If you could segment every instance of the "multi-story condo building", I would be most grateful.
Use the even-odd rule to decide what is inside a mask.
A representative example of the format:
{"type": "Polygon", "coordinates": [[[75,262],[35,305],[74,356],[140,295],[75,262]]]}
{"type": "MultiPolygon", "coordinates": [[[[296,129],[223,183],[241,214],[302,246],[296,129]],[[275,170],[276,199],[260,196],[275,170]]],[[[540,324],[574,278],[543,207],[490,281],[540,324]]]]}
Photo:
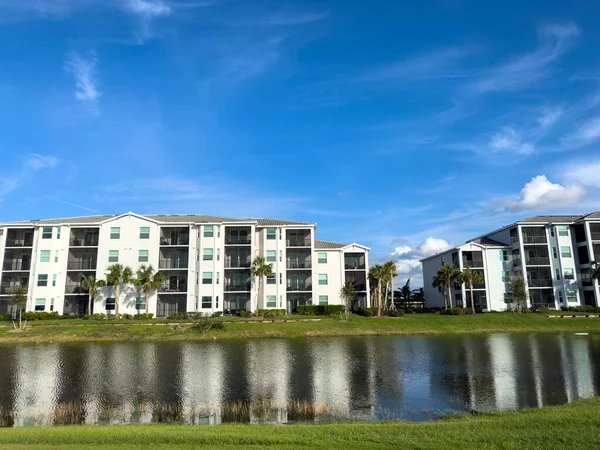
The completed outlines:
{"type": "MultiPolygon", "coordinates": [[[[14,311],[10,303],[12,289],[18,285],[28,286],[27,310],[55,311],[61,314],[80,315],[87,313],[88,295],[81,287],[80,274],[92,274],[98,279],[105,279],[108,265],[116,263],[131,267],[134,273],[141,264],[150,265],[163,274],[166,281],[149,299],[148,311],[160,317],[179,312],[194,312],[235,314],[242,310],[269,309],[285,309],[291,313],[300,305],[315,304],[341,304],[340,291],[345,280],[354,279],[357,289],[354,307],[369,306],[368,267],[368,247],[356,244],[342,244],[315,239],[316,224],[272,219],[239,219],[206,215],[140,215],[129,213],[121,215],[89,216],[69,218],[0,223],[0,314],[14,311]],[[261,298],[258,297],[258,282],[251,274],[252,260],[259,255],[272,264],[274,275],[264,280],[261,298]]],[[[146,312],[145,297],[137,292],[132,283],[121,288],[119,312],[133,314],[146,312]]],[[[105,287],[99,291],[93,306],[93,313],[112,313],[115,309],[115,293],[113,287],[105,287]]]]}
{"type": "MultiPolygon", "coordinates": [[[[468,241],[464,244],[422,260],[424,281],[425,307],[443,307],[443,293],[432,285],[435,275],[444,263],[454,265],[462,271],[466,266],[481,272],[483,283],[474,286],[475,307],[490,310],[504,310],[513,305],[505,303],[508,279],[512,276],[522,276],[526,282],[528,293],[528,306],[558,308],[563,306],[600,305],[600,294],[598,282],[590,277],[593,264],[600,264],[600,211],[582,216],[535,216],[517,222],[468,241]]],[[[470,302],[468,288],[456,284],[453,293],[457,306],[465,306],[470,302]]]]}

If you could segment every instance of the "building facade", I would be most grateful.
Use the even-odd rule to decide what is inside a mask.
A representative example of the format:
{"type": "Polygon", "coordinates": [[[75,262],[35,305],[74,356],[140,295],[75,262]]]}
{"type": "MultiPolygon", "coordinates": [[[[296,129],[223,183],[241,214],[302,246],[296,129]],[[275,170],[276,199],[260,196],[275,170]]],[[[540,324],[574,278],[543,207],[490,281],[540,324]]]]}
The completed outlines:
{"type": "MultiPolygon", "coordinates": [[[[241,310],[270,309],[285,309],[291,314],[299,305],[320,304],[343,304],[339,291],[345,280],[352,279],[358,287],[354,307],[369,306],[368,269],[368,248],[357,244],[345,244],[315,240],[316,224],[272,219],[240,219],[202,215],[140,215],[128,213],[116,216],[91,216],[6,223],[0,223],[0,314],[13,312],[10,302],[12,289],[17,285],[28,286],[27,311],[55,311],[61,314],[78,315],[87,314],[88,294],[82,289],[79,274],[93,275],[98,279],[105,279],[108,265],[118,263],[132,268],[134,274],[141,265],[151,265],[165,277],[165,284],[150,296],[148,310],[159,317],[181,312],[238,314],[241,310]],[[251,264],[256,256],[262,256],[272,265],[274,275],[263,280],[262,296],[258,297],[258,282],[251,274],[251,264]]],[[[121,287],[118,312],[131,314],[144,313],[146,309],[144,296],[137,291],[132,283],[121,287]]],[[[112,313],[115,309],[115,291],[111,286],[100,289],[93,305],[93,313],[112,313]]]]}
{"type": "MultiPolygon", "coordinates": [[[[443,295],[439,289],[432,286],[433,279],[444,262],[453,265],[462,270],[467,266],[481,272],[483,283],[474,286],[475,306],[482,309],[500,311],[515,306],[504,301],[510,276],[522,276],[526,282],[528,293],[528,307],[546,307],[558,309],[563,306],[591,305],[600,306],[600,294],[598,281],[591,278],[591,270],[594,264],[600,264],[600,211],[582,216],[537,216],[525,219],[479,237],[441,253],[422,260],[426,307],[444,307],[443,295]]],[[[463,286],[454,286],[453,295],[458,306],[467,306],[470,296],[467,288],[463,286]]]]}

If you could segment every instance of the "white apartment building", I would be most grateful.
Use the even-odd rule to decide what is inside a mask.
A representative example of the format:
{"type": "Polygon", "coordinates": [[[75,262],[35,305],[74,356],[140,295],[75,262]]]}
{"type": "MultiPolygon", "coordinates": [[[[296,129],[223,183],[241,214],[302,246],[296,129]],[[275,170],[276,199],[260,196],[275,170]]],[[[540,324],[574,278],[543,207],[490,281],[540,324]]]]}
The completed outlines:
{"type": "MultiPolygon", "coordinates": [[[[593,265],[600,262],[600,211],[581,216],[535,216],[517,222],[469,241],[464,244],[422,260],[424,281],[425,307],[444,307],[443,295],[438,288],[432,286],[433,279],[444,262],[462,269],[469,267],[481,272],[484,282],[474,286],[475,306],[483,309],[501,311],[512,305],[504,303],[508,277],[519,275],[525,279],[528,291],[528,306],[558,308],[562,306],[600,305],[600,294],[598,281],[591,278],[590,273],[593,265]]],[[[459,307],[470,304],[468,288],[464,286],[455,286],[453,297],[459,307]]]]}
{"type": "MultiPolygon", "coordinates": [[[[163,317],[176,312],[193,312],[235,314],[242,310],[269,309],[286,309],[290,314],[298,305],[321,304],[343,304],[339,291],[346,279],[353,279],[358,287],[354,307],[369,306],[369,290],[367,273],[369,248],[356,244],[342,244],[315,239],[316,224],[272,219],[241,219],[203,215],[139,215],[130,212],[122,215],[86,216],[81,217],[0,223],[0,314],[11,313],[10,294],[15,285],[28,285],[28,311],[55,311],[61,314],[78,315],[87,314],[88,294],[81,288],[79,274],[92,274],[98,279],[105,279],[108,265],[116,263],[131,267],[134,274],[141,264],[151,265],[165,276],[165,284],[150,296],[148,310],[156,316],[163,317]],[[258,282],[251,274],[250,266],[256,256],[263,256],[273,267],[274,275],[264,280],[262,298],[258,298],[258,282]]],[[[118,312],[132,314],[146,312],[145,298],[131,285],[122,286],[118,312]]],[[[115,309],[114,287],[106,287],[100,290],[93,306],[93,313],[112,313],[115,309]]]]}

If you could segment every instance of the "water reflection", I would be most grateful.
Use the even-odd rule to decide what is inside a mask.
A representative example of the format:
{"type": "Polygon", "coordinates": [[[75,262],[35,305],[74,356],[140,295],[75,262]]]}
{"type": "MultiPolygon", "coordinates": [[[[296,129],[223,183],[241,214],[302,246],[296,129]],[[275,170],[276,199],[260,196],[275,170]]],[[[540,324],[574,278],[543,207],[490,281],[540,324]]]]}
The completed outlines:
{"type": "Polygon", "coordinates": [[[68,423],[109,424],[136,422],[179,422],[199,424],[216,424],[231,421],[286,423],[290,421],[344,419],[378,420],[399,417],[409,420],[426,420],[446,412],[506,410],[563,403],[594,396],[599,389],[600,336],[497,334],[481,336],[424,337],[377,337],[196,343],[107,343],[0,346],[0,426],[17,426],[68,423]]]}

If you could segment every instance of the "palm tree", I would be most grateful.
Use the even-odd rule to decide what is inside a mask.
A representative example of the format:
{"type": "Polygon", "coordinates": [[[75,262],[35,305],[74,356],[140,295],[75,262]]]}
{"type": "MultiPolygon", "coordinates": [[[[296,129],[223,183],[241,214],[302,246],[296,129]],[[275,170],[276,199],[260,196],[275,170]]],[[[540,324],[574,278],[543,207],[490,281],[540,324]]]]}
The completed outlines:
{"type": "Polygon", "coordinates": [[[467,266],[460,274],[459,278],[459,282],[467,284],[470,292],[470,296],[471,306],[473,314],[475,314],[473,287],[474,284],[479,284],[483,283],[483,278],[480,272],[473,269],[467,266]]]}
{"type": "Polygon", "coordinates": [[[136,272],[137,277],[134,283],[138,292],[142,292],[145,298],[146,314],[149,314],[149,299],[151,291],[160,289],[165,281],[165,277],[159,272],[155,272],[152,265],[141,265],[136,272]]]}
{"type": "Polygon", "coordinates": [[[119,305],[120,289],[122,284],[126,284],[131,283],[133,273],[130,267],[119,264],[113,264],[107,267],[108,274],[107,272],[106,277],[106,284],[115,287],[115,316],[119,316],[119,305]]]}
{"type": "Polygon", "coordinates": [[[404,302],[407,303],[410,301],[411,294],[410,283],[410,278],[409,278],[404,285],[401,290],[402,297],[404,302]]]}
{"type": "Polygon", "coordinates": [[[432,282],[432,286],[437,288],[442,292],[444,301],[444,309],[447,310],[448,306],[446,286],[446,281],[439,276],[439,272],[434,277],[432,282]]]}
{"type": "Polygon", "coordinates": [[[375,290],[376,296],[376,300],[378,312],[378,317],[381,317],[382,307],[382,284],[386,276],[386,270],[383,265],[377,264],[369,269],[369,277],[371,284],[376,286],[375,290]]]}
{"type": "Polygon", "coordinates": [[[388,288],[388,284],[391,285],[391,292],[392,296],[389,307],[390,310],[395,310],[394,293],[394,279],[398,274],[396,273],[397,269],[396,263],[393,261],[387,261],[384,265],[386,276],[386,299],[385,303],[387,308],[388,288]]]}
{"type": "Polygon", "coordinates": [[[251,269],[252,275],[258,278],[258,285],[256,315],[258,318],[259,310],[259,302],[262,297],[263,277],[273,276],[273,268],[271,263],[267,264],[267,263],[264,257],[256,257],[252,264],[251,269]]]}
{"type": "Polygon", "coordinates": [[[438,287],[443,286],[447,291],[448,304],[445,301],[445,308],[447,309],[448,305],[451,309],[453,307],[452,300],[452,285],[459,280],[459,276],[460,272],[456,266],[445,263],[444,264],[437,273],[436,277],[434,278],[434,282],[433,286],[438,287]]]}
{"type": "Polygon", "coordinates": [[[91,315],[92,313],[92,306],[95,299],[97,295],[98,290],[106,285],[105,280],[96,280],[93,274],[86,275],[83,273],[79,273],[80,282],[83,289],[89,291],[88,302],[88,306],[87,313],[91,315]]]}
{"type": "Polygon", "coordinates": [[[591,276],[592,280],[597,280],[599,284],[600,282],[600,264],[599,262],[595,262],[591,272],[591,276]]]}

